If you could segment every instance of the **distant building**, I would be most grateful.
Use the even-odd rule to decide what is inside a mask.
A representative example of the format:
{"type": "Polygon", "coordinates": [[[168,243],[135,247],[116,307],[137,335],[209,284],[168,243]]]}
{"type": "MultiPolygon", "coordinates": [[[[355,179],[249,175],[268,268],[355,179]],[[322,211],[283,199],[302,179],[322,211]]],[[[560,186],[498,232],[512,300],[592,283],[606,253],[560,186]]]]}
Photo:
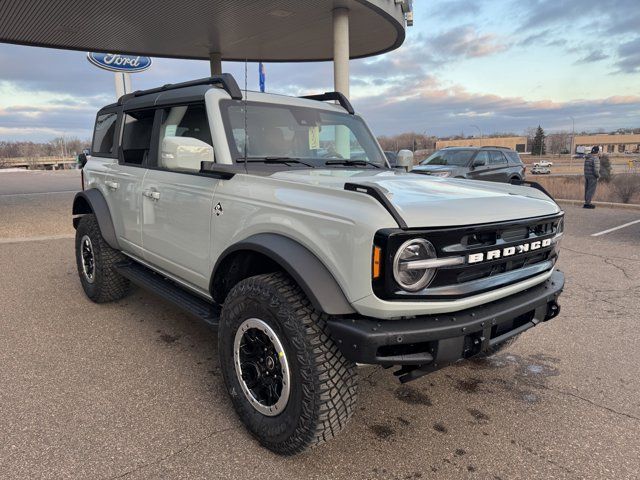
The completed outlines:
{"type": "Polygon", "coordinates": [[[521,153],[526,153],[527,137],[521,136],[523,137],[497,137],[475,138],[452,140],[438,140],[436,143],[436,149],[439,149],[447,147],[463,147],[470,146],[474,147],[491,146],[506,147],[521,153]]]}
{"type": "Polygon", "coordinates": [[[640,146],[640,134],[616,134],[612,135],[606,134],[594,134],[592,135],[576,135],[573,141],[572,152],[575,153],[578,147],[585,147],[600,146],[603,153],[614,154],[612,153],[639,152],[640,146]]]}

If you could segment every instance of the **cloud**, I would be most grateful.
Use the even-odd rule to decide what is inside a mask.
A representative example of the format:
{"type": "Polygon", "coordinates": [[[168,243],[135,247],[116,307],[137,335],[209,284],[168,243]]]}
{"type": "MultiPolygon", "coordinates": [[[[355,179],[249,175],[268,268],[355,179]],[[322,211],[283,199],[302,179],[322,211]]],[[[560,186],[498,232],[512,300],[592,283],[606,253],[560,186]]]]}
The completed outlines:
{"type": "Polygon", "coordinates": [[[566,128],[572,115],[580,129],[593,129],[598,128],[613,129],[623,126],[636,125],[640,114],[640,96],[614,96],[604,99],[563,102],[545,101],[530,101],[517,97],[506,97],[493,94],[475,94],[460,86],[445,86],[432,79],[409,92],[403,100],[393,102],[382,96],[369,98],[361,103],[356,103],[356,108],[365,115],[376,134],[392,134],[410,131],[423,131],[440,136],[458,133],[462,130],[469,130],[471,123],[478,124],[484,132],[509,131],[522,132],[528,127],[540,124],[549,131],[566,128]]]}
{"type": "Polygon", "coordinates": [[[636,37],[635,39],[620,45],[617,52],[618,58],[616,65],[622,72],[629,73],[636,73],[640,72],[640,37],[636,37]]]}
{"type": "Polygon", "coordinates": [[[527,30],[536,30],[559,25],[577,28],[586,26],[593,31],[605,32],[610,35],[623,35],[636,32],[640,23],[640,11],[637,0],[608,0],[604,2],[600,0],[515,0],[512,7],[515,11],[519,11],[523,20],[521,28],[527,30]]]}
{"type": "Polygon", "coordinates": [[[584,64],[593,63],[609,58],[609,56],[601,50],[596,50],[589,53],[575,62],[577,64],[584,64]]]}
{"type": "Polygon", "coordinates": [[[508,48],[506,44],[499,42],[495,34],[480,34],[474,26],[470,25],[466,25],[453,28],[428,40],[427,44],[436,51],[439,56],[453,58],[459,57],[466,58],[474,58],[487,56],[504,51],[508,48]]]}

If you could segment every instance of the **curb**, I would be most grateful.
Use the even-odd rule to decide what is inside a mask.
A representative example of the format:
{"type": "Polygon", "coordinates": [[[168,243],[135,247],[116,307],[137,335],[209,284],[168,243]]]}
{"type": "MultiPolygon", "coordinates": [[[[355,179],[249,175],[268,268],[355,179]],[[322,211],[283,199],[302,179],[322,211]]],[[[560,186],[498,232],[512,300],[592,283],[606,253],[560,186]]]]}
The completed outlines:
{"type": "MultiPolygon", "coordinates": [[[[640,210],[640,204],[629,204],[608,202],[604,202],[594,201],[593,204],[597,206],[608,208],[616,208],[630,210],[640,210]]],[[[554,199],[558,203],[562,203],[581,206],[584,205],[584,202],[579,200],[563,199],[554,199]]]]}

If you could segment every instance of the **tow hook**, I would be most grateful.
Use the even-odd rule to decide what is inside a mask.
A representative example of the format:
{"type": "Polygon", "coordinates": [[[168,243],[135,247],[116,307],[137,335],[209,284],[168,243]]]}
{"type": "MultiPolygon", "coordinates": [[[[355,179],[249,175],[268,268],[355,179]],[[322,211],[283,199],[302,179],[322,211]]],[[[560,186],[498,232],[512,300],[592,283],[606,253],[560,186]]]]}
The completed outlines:
{"type": "Polygon", "coordinates": [[[547,321],[556,317],[560,312],[560,306],[557,302],[553,301],[552,301],[548,303],[548,305],[547,312],[545,317],[545,321],[547,321]]]}

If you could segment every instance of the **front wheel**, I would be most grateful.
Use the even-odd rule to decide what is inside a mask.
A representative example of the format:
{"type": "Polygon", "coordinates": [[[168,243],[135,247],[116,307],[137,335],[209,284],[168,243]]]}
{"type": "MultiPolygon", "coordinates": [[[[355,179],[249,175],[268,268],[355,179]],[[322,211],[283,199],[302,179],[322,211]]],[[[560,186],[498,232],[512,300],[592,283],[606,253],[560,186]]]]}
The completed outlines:
{"type": "Polygon", "coordinates": [[[223,307],[218,335],[220,363],[225,383],[235,409],[243,423],[262,445],[279,454],[292,455],[327,441],[344,428],[355,409],[357,397],[357,365],[344,357],[327,333],[326,316],[314,310],[306,296],[290,278],[280,272],[252,277],[239,282],[230,292],[223,307]]]}

